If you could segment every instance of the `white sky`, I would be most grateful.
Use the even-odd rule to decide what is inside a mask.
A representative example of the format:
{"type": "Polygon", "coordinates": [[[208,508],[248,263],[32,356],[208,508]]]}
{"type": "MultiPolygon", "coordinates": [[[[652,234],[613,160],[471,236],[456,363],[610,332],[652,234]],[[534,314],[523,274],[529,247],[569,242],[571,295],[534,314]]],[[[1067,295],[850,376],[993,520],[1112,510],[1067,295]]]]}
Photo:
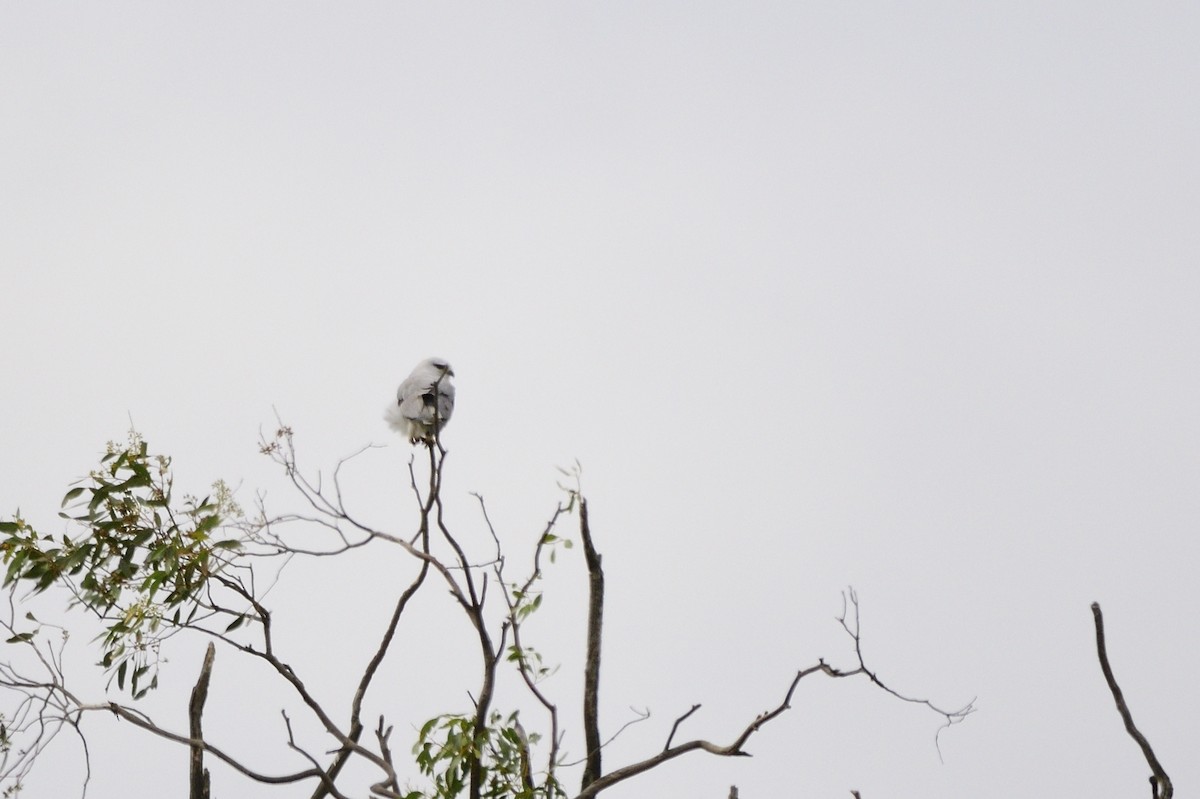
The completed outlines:
{"type": "MultiPolygon", "coordinates": [[[[1193,3],[258,3],[9,3],[0,8],[0,283],[4,304],[0,506],[54,531],[60,495],[133,420],[155,448],[175,455],[181,486],[200,493],[217,477],[288,496],[255,447],[275,408],[296,429],[303,462],[324,470],[366,443],[389,443],[349,469],[360,508],[407,532],[415,515],[402,481],[408,452],[379,417],[397,382],[424,356],[448,357],[459,378],[445,489],[453,519],[469,540],[481,533],[468,491],[482,492],[513,548],[531,543],[558,499],[556,467],[580,458],[610,585],[602,711],[610,733],[639,706],[654,712],[606,754],[608,768],[660,750],[674,716],[704,702],[680,733],[725,741],[781,695],[794,670],[818,660],[852,664],[834,617],[846,584],[862,594],[867,659],[895,688],[955,707],[978,695],[979,712],[932,744],[939,719],[855,682],[805,681],[790,712],[751,740],[752,759],[683,758],[607,797],[675,796],[828,797],[1139,796],[1150,772],[1122,728],[1095,659],[1089,602],[1105,607],[1112,662],[1134,712],[1182,795],[1200,783],[1197,607],[1200,504],[1200,225],[1200,12],[1193,3]]],[[[298,566],[275,594],[291,662],[339,709],[409,569],[401,554],[383,550],[348,567],[326,562],[298,566]]],[[[431,590],[372,698],[401,732],[476,690],[469,632],[431,590]]],[[[302,766],[282,747],[279,709],[295,702],[227,651],[218,654],[208,730],[268,771],[302,766]]],[[[92,798],[184,792],[187,753],[94,717],[92,798]]],[[[570,708],[581,648],[582,558],[577,549],[557,566],[536,646],[563,666],[552,687],[570,708]]],[[[28,787],[29,797],[76,795],[79,747],[64,736],[28,787]]],[[[179,730],[199,650],[175,649],[156,712],[179,730]]],[[[308,792],[245,785],[214,765],[215,796],[305,796],[308,792]]],[[[82,636],[71,643],[81,674],[92,657],[82,636]]]]}

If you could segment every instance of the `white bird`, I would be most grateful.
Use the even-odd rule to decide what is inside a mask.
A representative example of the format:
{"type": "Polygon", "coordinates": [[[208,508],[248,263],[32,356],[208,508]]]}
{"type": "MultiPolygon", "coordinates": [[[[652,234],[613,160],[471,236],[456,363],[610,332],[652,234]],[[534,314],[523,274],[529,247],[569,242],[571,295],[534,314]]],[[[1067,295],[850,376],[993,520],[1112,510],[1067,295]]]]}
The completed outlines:
{"type": "Polygon", "coordinates": [[[421,440],[431,446],[435,434],[449,421],[454,408],[455,388],[450,378],[455,374],[446,360],[434,357],[423,360],[399,386],[396,401],[385,410],[384,418],[392,428],[404,435],[414,444],[421,440]]]}

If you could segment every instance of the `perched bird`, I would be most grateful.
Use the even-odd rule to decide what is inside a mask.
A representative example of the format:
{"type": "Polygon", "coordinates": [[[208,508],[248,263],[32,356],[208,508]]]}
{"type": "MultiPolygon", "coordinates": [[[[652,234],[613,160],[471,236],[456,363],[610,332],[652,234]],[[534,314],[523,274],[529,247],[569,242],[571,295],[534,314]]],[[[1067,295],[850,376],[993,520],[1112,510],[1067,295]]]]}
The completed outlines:
{"type": "Polygon", "coordinates": [[[414,444],[421,440],[431,446],[435,434],[449,421],[454,408],[455,388],[450,378],[455,374],[446,360],[434,357],[423,360],[400,385],[397,391],[397,399],[385,411],[384,418],[392,428],[404,435],[414,444]]]}

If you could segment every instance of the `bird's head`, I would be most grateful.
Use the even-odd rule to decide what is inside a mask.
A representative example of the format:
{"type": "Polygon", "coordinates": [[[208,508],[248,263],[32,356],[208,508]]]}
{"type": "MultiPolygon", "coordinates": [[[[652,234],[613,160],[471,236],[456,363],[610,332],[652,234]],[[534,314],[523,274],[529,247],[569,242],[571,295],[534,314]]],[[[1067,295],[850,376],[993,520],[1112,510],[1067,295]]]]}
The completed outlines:
{"type": "Polygon", "coordinates": [[[431,367],[440,371],[449,376],[454,376],[454,373],[448,361],[444,359],[436,357],[426,359],[425,363],[431,367]]]}

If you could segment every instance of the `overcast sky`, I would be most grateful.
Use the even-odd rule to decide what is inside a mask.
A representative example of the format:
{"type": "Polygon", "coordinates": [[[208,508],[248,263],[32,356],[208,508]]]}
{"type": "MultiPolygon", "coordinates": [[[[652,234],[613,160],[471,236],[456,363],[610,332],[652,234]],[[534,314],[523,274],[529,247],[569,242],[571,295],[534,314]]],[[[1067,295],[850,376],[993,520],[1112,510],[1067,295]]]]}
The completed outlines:
{"type": "MultiPolygon", "coordinates": [[[[382,443],[348,468],[353,503],[399,532],[413,529],[415,513],[403,483],[410,450],[380,419],[395,386],[422,357],[447,357],[459,378],[444,493],[464,539],[486,546],[470,492],[482,492],[514,553],[531,544],[559,498],[557,468],[579,459],[609,582],[602,715],[608,734],[646,706],[652,719],[629,729],[606,754],[609,769],[660,750],[675,716],[703,702],[681,733],[727,742],[815,660],[854,664],[836,617],[846,585],[860,591],[868,663],[899,690],[955,707],[977,696],[978,713],[934,742],[938,717],[853,681],[804,681],[789,712],[751,739],[749,760],[686,756],[611,797],[675,796],[834,797],[1145,796],[1148,769],[1117,716],[1096,661],[1089,602],[1105,607],[1113,665],[1136,717],[1183,795],[1200,784],[1200,639],[1197,631],[1200,486],[1200,10],[1192,3],[714,3],[8,3],[0,11],[0,294],[3,298],[0,507],[56,532],[58,498],[133,421],[155,448],[175,456],[180,487],[200,494],[218,477],[287,502],[287,490],[256,449],[276,410],[295,429],[303,463],[324,470],[367,443],[382,443]]],[[[354,680],[411,566],[402,553],[380,549],[365,562],[297,564],[274,594],[286,656],[343,718],[354,680]]],[[[476,684],[469,629],[431,590],[372,698],[403,736],[437,710],[462,710],[476,684]]],[[[279,710],[297,702],[228,649],[218,654],[207,724],[215,742],[274,772],[303,767],[284,746],[279,710]]],[[[187,753],[98,716],[87,721],[93,757],[90,796],[183,795],[187,753]]],[[[566,707],[576,706],[584,569],[578,549],[557,563],[535,646],[563,668],[550,684],[566,707]]],[[[62,736],[28,784],[29,797],[74,796],[83,774],[78,743],[62,736]]],[[[200,650],[179,642],[153,710],[178,730],[200,650]]],[[[284,797],[308,792],[250,786],[214,765],[214,796],[284,797]]],[[[78,675],[95,659],[81,636],[70,647],[78,675]]],[[[564,747],[581,757],[582,736],[572,729],[564,747]]]]}

